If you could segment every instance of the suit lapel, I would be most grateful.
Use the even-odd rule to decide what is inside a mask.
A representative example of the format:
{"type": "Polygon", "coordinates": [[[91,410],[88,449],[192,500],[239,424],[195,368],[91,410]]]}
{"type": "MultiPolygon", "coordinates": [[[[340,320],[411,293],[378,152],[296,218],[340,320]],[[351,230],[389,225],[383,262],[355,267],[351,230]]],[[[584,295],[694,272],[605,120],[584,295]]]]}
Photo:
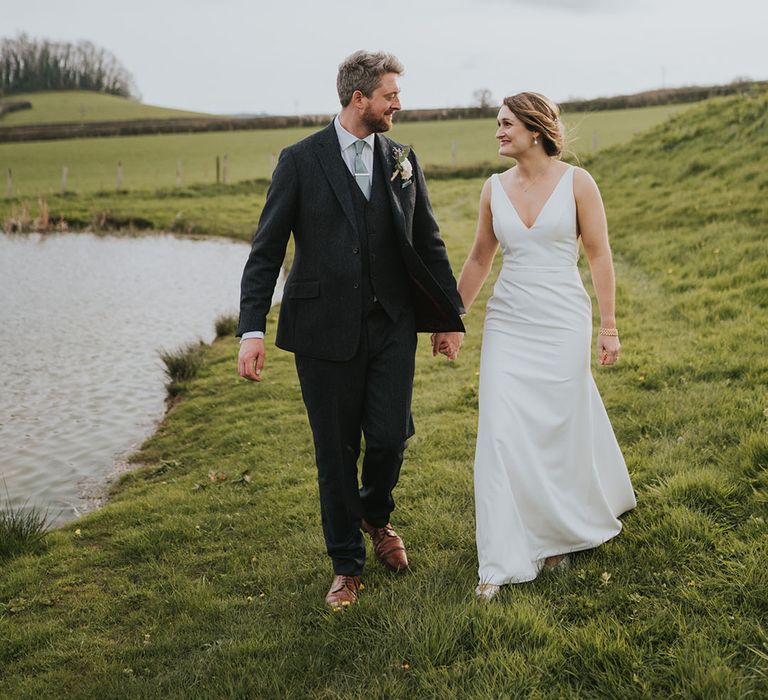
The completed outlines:
{"type": "Polygon", "coordinates": [[[343,210],[354,230],[357,230],[357,225],[352,198],[349,188],[347,173],[348,169],[341,156],[340,147],[333,122],[321,134],[316,152],[318,159],[335,194],[343,210]]]}
{"type": "Polygon", "coordinates": [[[384,166],[384,171],[381,176],[385,179],[387,189],[394,215],[395,223],[402,234],[410,241],[410,237],[408,233],[407,218],[404,210],[399,191],[399,181],[396,177],[394,183],[391,179],[391,174],[394,172],[396,164],[393,151],[393,143],[388,139],[376,133],[375,143],[380,157],[380,161],[384,166]]]}
{"type": "MultiPolygon", "coordinates": [[[[316,151],[317,157],[330,185],[353,229],[357,231],[357,222],[349,184],[348,169],[341,156],[340,147],[333,122],[321,132],[316,151]]],[[[399,179],[391,180],[391,175],[396,166],[393,150],[394,146],[391,140],[376,133],[375,142],[380,162],[385,167],[381,175],[386,183],[386,187],[394,215],[396,225],[403,236],[410,241],[408,221],[411,213],[411,203],[409,198],[403,194],[399,179]]]]}

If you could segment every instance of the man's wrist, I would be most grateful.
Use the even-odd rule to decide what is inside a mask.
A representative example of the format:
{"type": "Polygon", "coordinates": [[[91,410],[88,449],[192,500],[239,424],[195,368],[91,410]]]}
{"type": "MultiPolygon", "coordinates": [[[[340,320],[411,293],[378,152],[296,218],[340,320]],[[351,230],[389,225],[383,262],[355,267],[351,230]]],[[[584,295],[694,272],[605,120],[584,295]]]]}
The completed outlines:
{"type": "Polygon", "coordinates": [[[265,335],[263,331],[250,331],[242,334],[240,339],[240,343],[246,340],[253,339],[264,339],[265,335]]]}

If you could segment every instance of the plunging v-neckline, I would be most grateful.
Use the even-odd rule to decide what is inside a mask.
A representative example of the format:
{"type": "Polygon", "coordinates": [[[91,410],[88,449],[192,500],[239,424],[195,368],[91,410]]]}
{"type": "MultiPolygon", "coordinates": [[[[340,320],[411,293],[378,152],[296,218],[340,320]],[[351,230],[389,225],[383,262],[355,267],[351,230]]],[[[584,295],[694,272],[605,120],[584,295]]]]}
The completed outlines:
{"type": "Polygon", "coordinates": [[[500,187],[507,201],[515,213],[522,226],[528,231],[534,230],[542,214],[560,185],[572,166],[568,166],[560,177],[552,190],[544,202],[541,208],[535,218],[531,226],[527,226],[525,222],[505,189],[498,173],[496,176],[500,187]]]}

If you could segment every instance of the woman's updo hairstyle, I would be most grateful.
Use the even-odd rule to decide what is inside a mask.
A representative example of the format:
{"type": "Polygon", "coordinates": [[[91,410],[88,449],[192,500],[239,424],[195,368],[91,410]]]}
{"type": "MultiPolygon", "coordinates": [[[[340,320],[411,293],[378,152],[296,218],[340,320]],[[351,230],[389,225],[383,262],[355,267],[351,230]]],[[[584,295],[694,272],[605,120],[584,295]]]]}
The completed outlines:
{"type": "Polygon", "coordinates": [[[504,98],[503,104],[508,107],[529,131],[539,132],[545,152],[552,157],[560,157],[565,145],[565,138],[563,126],[559,118],[560,108],[545,96],[534,92],[523,92],[504,98]]]}

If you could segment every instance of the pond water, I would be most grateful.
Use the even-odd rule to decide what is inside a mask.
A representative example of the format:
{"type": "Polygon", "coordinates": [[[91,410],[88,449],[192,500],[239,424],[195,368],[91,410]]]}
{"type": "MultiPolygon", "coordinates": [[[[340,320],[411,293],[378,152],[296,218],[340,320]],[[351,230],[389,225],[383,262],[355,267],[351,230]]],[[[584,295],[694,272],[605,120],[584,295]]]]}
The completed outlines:
{"type": "MultiPolygon", "coordinates": [[[[197,339],[209,342],[215,337],[214,320],[222,314],[237,314],[240,277],[250,246],[232,241],[184,239],[168,235],[128,236],[97,236],[89,234],[15,235],[0,233],[0,506],[8,499],[17,506],[26,502],[46,510],[57,525],[91,508],[103,492],[105,482],[152,431],[165,412],[165,376],[159,350],[174,350],[197,339]]],[[[236,373],[235,356],[231,368],[236,373]]]]}

